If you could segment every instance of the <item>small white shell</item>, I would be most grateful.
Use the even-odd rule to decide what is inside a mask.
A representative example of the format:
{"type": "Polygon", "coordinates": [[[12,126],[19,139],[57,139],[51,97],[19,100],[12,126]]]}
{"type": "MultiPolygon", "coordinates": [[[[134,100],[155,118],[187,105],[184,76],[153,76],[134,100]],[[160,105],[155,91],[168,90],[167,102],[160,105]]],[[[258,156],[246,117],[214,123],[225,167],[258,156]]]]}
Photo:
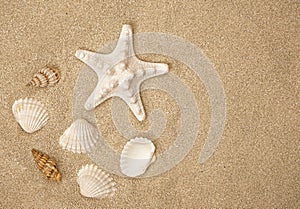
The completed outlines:
{"type": "Polygon", "coordinates": [[[64,133],[60,138],[59,143],[62,147],[64,149],[66,149],[73,152],[74,153],[86,153],[92,151],[98,140],[99,136],[97,128],[84,119],[77,119],[64,133]]]}
{"type": "Polygon", "coordinates": [[[48,112],[44,104],[34,99],[30,98],[26,98],[24,99],[20,99],[14,102],[13,106],[12,107],[12,111],[14,115],[17,122],[19,123],[23,130],[29,133],[33,133],[33,132],[37,131],[47,124],[49,117],[48,112]]]}
{"type": "Polygon", "coordinates": [[[55,67],[49,66],[45,66],[45,67],[41,69],[36,73],[34,74],[32,79],[31,80],[27,85],[28,86],[41,87],[41,88],[49,86],[54,86],[60,79],[60,75],[58,69],[55,67]]]}
{"type": "Polygon", "coordinates": [[[80,189],[80,193],[84,196],[94,198],[102,198],[109,197],[113,196],[116,190],[115,186],[116,184],[113,180],[113,179],[109,177],[109,174],[108,174],[97,167],[98,166],[92,165],[86,165],[81,168],[78,173],[78,177],[77,182],[79,185],[80,189]]]}
{"type": "Polygon", "coordinates": [[[136,138],[132,139],[125,145],[121,155],[120,162],[120,166],[122,173],[130,177],[135,177],[143,174],[149,166],[150,164],[154,162],[156,158],[155,158],[154,154],[155,150],[155,147],[151,140],[144,138],[136,138]]]}

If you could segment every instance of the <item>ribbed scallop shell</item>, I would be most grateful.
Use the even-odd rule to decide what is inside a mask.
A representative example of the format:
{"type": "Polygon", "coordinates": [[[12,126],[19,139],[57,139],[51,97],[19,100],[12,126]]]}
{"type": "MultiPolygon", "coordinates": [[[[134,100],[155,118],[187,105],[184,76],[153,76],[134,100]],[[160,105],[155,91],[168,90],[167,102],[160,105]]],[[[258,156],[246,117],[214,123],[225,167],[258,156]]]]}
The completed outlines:
{"type": "Polygon", "coordinates": [[[150,164],[154,162],[156,158],[155,158],[154,154],[155,150],[155,147],[151,140],[144,138],[135,138],[133,139],[132,139],[125,145],[123,150],[121,154],[120,163],[120,167],[123,174],[130,177],[135,177],[143,174],[149,166],[150,164]]]}
{"type": "Polygon", "coordinates": [[[59,143],[62,147],[64,149],[66,149],[73,152],[74,153],[86,153],[92,151],[98,140],[99,136],[97,128],[84,119],[77,119],[64,133],[60,138],[59,143]]]}
{"type": "Polygon", "coordinates": [[[38,167],[48,179],[55,181],[61,181],[62,176],[57,167],[57,165],[54,159],[50,157],[46,154],[42,152],[35,149],[32,149],[32,153],[36,162],[38,167]]]}
{"type": "Polygon", "coordinates": [[[80,193],[84,196],[94,198],[102,198],[109,197],[113,196],[116,190],[115,186],[116,184],[113,180],[113,179],[109,177],[109,174],[108,174],[97,167],[98,166],[92,165],[86,165],[81,168],[78,173],[78,177],[77,181],[80,187],[80,193]]]}
{"type": "Polygon", "coordinates": [[[19,123],[23,130],[29,133],[33,133],[33,132],[37,131],[47,124],[49,117],[48,112],[44,104],[43,104],[35,99],[31,98],[26,98],[24,99],[20,99],[14,102],[13,106],[12,107],[12,111],[14,115],[17,122],[19,123]]]}
{"type": "Polygon", "coordinates": [[[36,73],[34,74],[32,79],[31,80],[27,85],[28,86],[41,87],[41,88],[49,86],[54,86],[60,80],[60,76],[59,72],[57,68],[52,66],[45,66],[45,67],[41,69],[36,73]]]}

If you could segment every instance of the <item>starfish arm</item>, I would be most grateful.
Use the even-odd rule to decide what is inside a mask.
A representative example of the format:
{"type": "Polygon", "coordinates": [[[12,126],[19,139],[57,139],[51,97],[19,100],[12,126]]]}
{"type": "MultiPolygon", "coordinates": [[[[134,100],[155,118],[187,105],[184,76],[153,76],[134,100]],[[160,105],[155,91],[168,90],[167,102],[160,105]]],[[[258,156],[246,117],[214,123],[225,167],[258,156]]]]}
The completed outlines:
{"type": "Polygon", "coordinates": [[[112,92],[109,92],[109,90],[101,88],[101,83],[98,83],[97,86],[91,94],[87,100],[85,104],[85,109],[87,110],[91,110],[111,97],[112,97],[112,92]]]}
{"type": "Polygon", "coordinates": [[[125,59],[134,55],[133,44],[133,36],[132,29],[130,25],[123,25],[122,30],[120,34],[119,39],[118,41],[115,49],[112,53],[116,60],[116,63],[125,60],[125,59]]]}
{"type": "Polygon", "coordinates": [[[129,98],[122,98],[127,104],[131,110],[132,112],[139,121],[143,121],[145,118],[145,113],[141,98],[139,92],[133,96],[129,98]]]}
{"type": "Polygon", "coordinates": [[[140,65],[140,67],[141,65],[144,71],[143,75],[144,73],[143,80],[144,80],[161,75],[168,73],[169,69],[167,64],[161,63],[153,63],[141,61],[139,59],[140,65]]]}
{"type": "Polygon", "coordinates": [[[98,75],[103,76],[107,68],[110,65],[106,64],[107,56],[102,54],[92,52],[85,50],[77,50],[75,54],[76,57],[93,69],[97,74],[98,75]]]}

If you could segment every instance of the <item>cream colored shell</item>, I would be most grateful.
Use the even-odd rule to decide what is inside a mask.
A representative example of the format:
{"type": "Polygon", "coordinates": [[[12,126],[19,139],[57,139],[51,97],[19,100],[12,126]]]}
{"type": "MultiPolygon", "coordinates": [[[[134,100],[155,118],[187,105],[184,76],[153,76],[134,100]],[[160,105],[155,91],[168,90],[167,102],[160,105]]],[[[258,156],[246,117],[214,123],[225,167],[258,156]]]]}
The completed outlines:
{"type": "Polygon", "coordinates": [[[73,152],[74,153],[87,153],[91,151],[92,151],[98,140],[99,136],[97,128],[84,119],[78,119],[72,123],[70,127],[66,130],[59,140],[59,144],[61,145],[63,149],[66,149],[73,152]]]}
{"type": "Polygon", "coordinates": [[[155,150],[155,147],[151,140],[144,138],[135,138],[133,139],[132,139],[125,145],[123,150],[121,154],[120,163],[120,167],[123,174],[130,177],[135,177],[141,175],[146,171],[150,164],[154,162],[156,158],[155,158],[154,154],[155,150]]]}
{"type": "Polygon", "coordinates": [[[19,123],[23,130],[29,133],[33,133],[33,132],[37,131],[47,124],[49,117],[48,112],[44,104],[43,104],[35,99],[31,98],[27,98],[23,99],[20,99],[14,102],[12,109],[13,115],[14,115],[17,122],[19,123]]]}
{"type": "Polygon", "coordinates": [[[92,198],[102,198],[109,197],[113,196],[116,190],[115,184],[116,186],[116,184],[110,176],[105,172],[101,170],[101,169],[94,165],[86,165],[81,168],[78,173],[77,183],[79,184],[80,190],[81,195],[92,198]]]}

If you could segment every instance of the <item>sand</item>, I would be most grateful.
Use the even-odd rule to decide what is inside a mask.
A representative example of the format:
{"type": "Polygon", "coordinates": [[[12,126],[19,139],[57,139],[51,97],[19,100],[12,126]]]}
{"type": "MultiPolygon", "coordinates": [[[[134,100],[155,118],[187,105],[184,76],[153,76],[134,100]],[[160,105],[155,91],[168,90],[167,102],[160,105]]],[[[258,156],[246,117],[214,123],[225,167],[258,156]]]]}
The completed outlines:
{"type": "MultiPolygon", "coordinates": [[[[0,208],[213,208],[300,208],[300,200],[299,91],[299,31],[299,2],[291,0],[281,1],[248,1],[240,0],[230,4],[223,1],[192,1],[185,3],[178,1],[157,1],[146,1],[109,2],[89,1],[82,3],[74,1],[54,1],[43,3],[24,1],[2,2],[0,10],[0,45],[1,49],[0,106],[1,115],[0,166],[0,208]],[[211,112],[207,90],[195,73],[184,64],[167,57],[156,55],[144,55],[139,57],[150,62],[167,62],[170,66],[170,72],[179,77],[192,90],[200,113],[200,127],[193,147],[184,160],[170,170],[157,176],[139,179],[131,179],[112,174],[118,186],[118,190],[112,198],[98,200],[85,198],[80,195],[76,179],[77,172],[83,165],[94,162],[86,155],[78,155],[62,150],[58,143],[58,139],[73,120],[72,113],[73,90],[83,65],[74,55],[77,49],[86,49],[95,51],[105,44],[118,38],[122,25],[127,23],[132,25],[134,33],[157,32],[176,35],[197,45],[213,63],[222,81],[226,97],[226,106],[227,110],[226,123],[222,138],[213,156],[203,164],[198,163],[199,153],[205,142],[210,126],[211,112]],[[51,118],[47,126],[33,134],[26,134],[15,121],[11,111],[11,106],[16,99],[33,96],[46,104],[51,118]],[[33,147],[55,157],[63,176],[62,183],[51,182],[45,179],[37,169],[31,153],[33,147]],[[32,75],[47,63],[56,64],[61,69],[62,79],[55,87],[44,89],[29,88],[25,86],[32,75]]],[[[167,125],[162,135],[156,141],[157,150],[160,154],[169,148],[175,140],[181,118],[180,110],[173,98],[163,92],[151,90],[142,93],[142,98],[147,112],[151,112],[153,108],[159,108],[166,113],[167,125]]],[[[110,111],[113,100],[109,100],[96,109],[97,124],[108,144],[120,152],[126,140],[115,128],[110,111]]],[[[149,120],[139,123],[129,111],[131,123],[138,129],[147,130],[149,126],[149,120]]]]}

